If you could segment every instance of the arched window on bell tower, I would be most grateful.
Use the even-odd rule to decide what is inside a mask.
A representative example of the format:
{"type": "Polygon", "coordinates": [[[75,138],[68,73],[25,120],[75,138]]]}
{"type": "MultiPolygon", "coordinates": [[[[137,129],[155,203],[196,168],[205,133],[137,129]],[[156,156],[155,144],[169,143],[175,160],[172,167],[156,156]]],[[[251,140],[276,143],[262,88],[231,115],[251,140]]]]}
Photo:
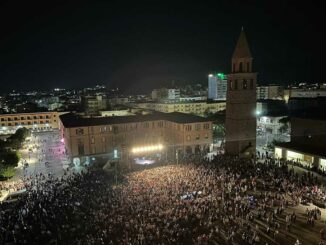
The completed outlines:
{"type": "Polygon", "coordinates": [[[247,62],[247,72],[250,72],[250,64],[251,63],[247,62]]]}
{"type": "Polygon", "coordinates": [[[232,71],[234,74],[236,69],[234,68],[236,67],[235,63],[233,63],[233,67],[232,71]]]}
{"type": "Polygon", "coordinates": [[[243,72],[243,65],[241,61],[239,64],[239,72],[243,72]]]}

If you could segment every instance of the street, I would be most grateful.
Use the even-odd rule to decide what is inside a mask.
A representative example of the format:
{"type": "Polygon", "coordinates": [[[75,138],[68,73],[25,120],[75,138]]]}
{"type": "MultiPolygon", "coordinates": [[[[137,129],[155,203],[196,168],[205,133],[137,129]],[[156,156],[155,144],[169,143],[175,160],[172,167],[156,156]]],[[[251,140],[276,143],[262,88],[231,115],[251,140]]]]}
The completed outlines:
{"type": "Polygon", "coordinates": [[[21,151],[22,157],[21,161],[17,170],[16,176],[21,177],[26,176],[32,176],[39,173],[47,174],[51,173],[54,177],[58,177],[63,175],[65,169],[67,169],[69,162],[65,153],[64,143],[60,141],[60,135],[58,129],[53,131],[32,133],[30,140],[25,142],[21,151]],[[29,164],[24,167],[25,163],[29,164]]]}
{"type": "Polygon", "coordinates": [[[267,148],[268,143],[271,143],[274,139],[278,141],[287,142],[291,141],[290,140],[290,135],[280,134],[277,135],[266,132],[265,132],[261,134],[257,134],[256,139],[256,150],[262,153],[264,153],[267,151],[270,153],[274,154],[274,148],[271,152],[271,150],[267,148]]]}

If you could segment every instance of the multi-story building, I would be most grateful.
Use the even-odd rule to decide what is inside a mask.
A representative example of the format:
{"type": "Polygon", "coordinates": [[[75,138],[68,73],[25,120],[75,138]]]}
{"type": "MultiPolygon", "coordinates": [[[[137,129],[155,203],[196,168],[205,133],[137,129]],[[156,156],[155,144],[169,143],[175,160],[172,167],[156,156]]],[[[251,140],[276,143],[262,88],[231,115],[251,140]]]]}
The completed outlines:
{"type": "Polygon", "coordinates": [[[256,89],[257,99],[282,99],[284,95],[284,89],[282,86],[274,85],[269,85],[267,86],[257,86],[256,89]]]}
{"type": "Polygon", "coordinates": [[[95,96],[86,96],[82,98],[82,102],[85,109],[85,113],[88,115],[98,115],[99,113],[99,111],[104,110],[107,108],[107,99],[105,98],[101,95],[97,95],[95,96]]]}
{"type": "Polygon", "coordinates": [[[168,88],[162,88],[158,89],[154,89],[151,94],[152,99],[156,101],[166,100],[179,101],[180,97],[180,89],[174,88],[166,89],[168,88]]]}
{"type": "Polygon", "coordinates": [[[228,75],[228,83],[226,107],[226,145],[225,150],[227,154],[242,156],[250,156],[256,154],[256,80],[257,74],[252,71],[252,57],[244,31],[242,30],[232,57],[232,73],[228,75]]]}
{"type": "Polygon", "coordinates": [[[282,127],[285,125],[279,120],[286,118],[288,116],[284,115],[265,115],[263,116],[257,117],[257,131],[258,129],[262,132],[265,132],[270,134],[277,135],[281,134],[282,127]]]}
{"type": "Polygon", "coordinates": [[[227,85],[227,81],[226,76],[222,73],[219,73],[215,74],[209,74],[208,79],[208,99],[217,100],[226,100],[227,85]]]}
{"type": "Polygon", "coordinates": [[[121,105],[128,104],[130,101],[131,100],[127,97],[113,97],[115,98],[110,98],[109,101],[110,105],[121,105]]]}
{"type": "Polygon", "coordinates": [[[167,97],[167,93],[168,93],[166,88],[161,88],[159,89],[154,89],[151,94],[151,98],[154,100],[159,100],[163,99],[167,97]]]}
{"type": "Polygon", "coordinates": [[[180,97],[180,89],[168,89],[168,94],[167,98],[168,100],[172,100],[179,101],[180,97]]]}
{"type": "Polygon", "coordinates": [[[307,89],[293,88],[289,90],[289,98],[311,98],[322,97],[326,97],[326,89],[307,89]]]}
{"type": "Polygon", "coordinates": [[[205,101],[207,100],[207,96],[183,96],[185,97],[180,97],[180,102],[193,102],[197,101],[202,102],[200,101],[205,101]]]}
{"type": "Polygon", "coordinates": [[[204,116],[210,113],[216,113],[216,112],[225,110],[226,106],[226,102],[225,101],[215,102],[197,101],[193,101],[195,102],[177,102],[155,103],[138,103],[134,105],[135,107],[145,109],[168,113],[173,112],[178,112],[197,115],[202,116],[204,116]]]}
{"type": "Polygon", "coordinates": [[[111,117],[83,118],[71,113],[60,116],[61,131],[63,136],[67,152],[73,162],[82,162],[87,161],[87,157],[98,155],[107,155],[108,158],[112,157],[113,151],[118,151],[121,159],[124,160],[130,159],[133,149],[141,147],[154,150],[156,146],[160,146],[164,151],[166,155],[173,159],[180,157],[187,153],[196,153],[209,149],[212,143],[212,122],[204,118],[187,114],[179,113],[157,113],[146,115],[131,116],[111,117]]]}
{"type": "Polygon", "coordinates": [[[34,131],[45,131],[53,129],[59,129],[59,112],[36,112],[34,113],[28,113],[6,114],[0,114],[0,134],[10,134],[14,133],[17,129],[21,127],[25,127],[34,131]]]}

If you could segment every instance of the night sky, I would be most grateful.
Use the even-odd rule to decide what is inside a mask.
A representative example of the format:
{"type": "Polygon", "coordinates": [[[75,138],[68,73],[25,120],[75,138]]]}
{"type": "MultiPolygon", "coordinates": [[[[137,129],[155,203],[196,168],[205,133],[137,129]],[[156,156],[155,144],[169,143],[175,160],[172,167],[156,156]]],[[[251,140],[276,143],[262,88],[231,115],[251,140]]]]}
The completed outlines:
{"type": "Polygon", "coordinates": [[[104,84],[110,87],[118,86],[127,93],[138,92],[148,92],[152,88],[170,84],[173,79],[177,85],[197,82],[206,83],[208,73],[213,71],[229,73],[230,69],[230,59],[242,26],[244,27],[254,59],[254,66],[259,75],[260,84],[275,83],[284,83],[297,81],[308,82],[326,82],[324,71],[326,52],[324,18],[324,10],[319,3],[314,4],[310,1],[303,4],[296,1],[216,1],[172,1],[122,1],[45,1],[9,1],[0,2],[1,37],[0,42],[0,92],[11,90],[51,89],[56,87],[77,88],[104,84]]]}

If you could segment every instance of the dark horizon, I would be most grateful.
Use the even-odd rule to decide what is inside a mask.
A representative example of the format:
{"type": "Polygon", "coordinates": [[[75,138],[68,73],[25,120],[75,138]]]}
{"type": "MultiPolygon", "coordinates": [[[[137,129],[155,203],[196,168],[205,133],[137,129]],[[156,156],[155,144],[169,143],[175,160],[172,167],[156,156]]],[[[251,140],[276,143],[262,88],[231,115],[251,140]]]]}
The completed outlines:
{"type": "Polygon", "coordinates": [[[207,82],[207,75],[213,71],[226,73],[230,71],[231,56],[242,26],[244,27],[254,59],[254,70],[258,72],[258,82],[262,84],[274,83],[283,84],[291,82],[325,82],[323,70],[323,58],[326,54],[325,35],[322,18],[322,8],[312,3],[306,4],[278,1],[271,3],[235,1],[194,4],[189,2],[169,4],[165,1],[158,1],[154,4],[149,1],[122,5],[115,1],[109,3],[100,1],[89,3],[82,1],[77,2],[57,2],[52,5],[46,2],[34,3],[1,2],[1,20],[4,24],[0,44],[0,69],[1,93],[13,90],[23,91],[52,89],[56,87],[71,88],[91,87],[97,84],[103,84],[109,87],[117,86],[125,92],[147,92],[154,88],[170,84],[174,80],[176,84],[182,84],[198,82],[203,83],[207,82]]]}

